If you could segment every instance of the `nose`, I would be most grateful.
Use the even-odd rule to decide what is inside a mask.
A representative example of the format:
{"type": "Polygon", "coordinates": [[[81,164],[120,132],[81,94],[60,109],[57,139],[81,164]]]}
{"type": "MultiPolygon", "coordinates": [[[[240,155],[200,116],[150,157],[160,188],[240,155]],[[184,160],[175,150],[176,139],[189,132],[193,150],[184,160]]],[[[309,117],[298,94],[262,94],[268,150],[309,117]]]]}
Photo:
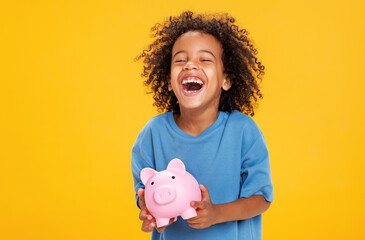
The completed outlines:
{"type": "Polygon", "coordinates": [[[164,205],[174,201],[174,200],[176,196],[175,189],[172,187],[168,185],[164,185],[157,188],[154,193],[154,198],[155,202],[161,205],[164,205]]]}
{"type": "Polygon", "coordinates": [[[185,64],[184,69],[184,70],[188,70],[197,69],[199,68],[198,64],[195,63],[191,61],[189,61],[185,64]]]}

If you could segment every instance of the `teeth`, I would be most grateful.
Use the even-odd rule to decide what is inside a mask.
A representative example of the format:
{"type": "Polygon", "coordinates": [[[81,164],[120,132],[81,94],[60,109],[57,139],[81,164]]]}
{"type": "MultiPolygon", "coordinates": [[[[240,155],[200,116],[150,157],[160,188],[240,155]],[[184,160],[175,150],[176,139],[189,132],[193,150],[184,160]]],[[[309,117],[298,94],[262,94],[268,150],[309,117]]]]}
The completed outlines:
{"type": "Polygon", "coordinates": [[[182,81],[182,84],[195,83],[199,83],[197,84],[203,85],[203,81],[202,81],[199,79],[186,79],[182,81]]]}

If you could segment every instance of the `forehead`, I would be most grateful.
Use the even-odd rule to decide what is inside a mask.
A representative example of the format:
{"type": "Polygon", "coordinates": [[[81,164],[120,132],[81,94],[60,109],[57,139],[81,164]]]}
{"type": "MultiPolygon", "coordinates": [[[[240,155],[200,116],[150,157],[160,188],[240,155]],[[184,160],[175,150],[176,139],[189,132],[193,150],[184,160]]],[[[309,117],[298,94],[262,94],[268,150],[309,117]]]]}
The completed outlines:
{"type": "Polygon", "coordinates": [[[181,35],[175,42],[172,49],[172,54],[182,50],[191,51],[208,50],[213,52],[216,54],[221,54],[223,50],[220,42],[213,36],[209,34],[196,31],[190,31],[181,35]]]}

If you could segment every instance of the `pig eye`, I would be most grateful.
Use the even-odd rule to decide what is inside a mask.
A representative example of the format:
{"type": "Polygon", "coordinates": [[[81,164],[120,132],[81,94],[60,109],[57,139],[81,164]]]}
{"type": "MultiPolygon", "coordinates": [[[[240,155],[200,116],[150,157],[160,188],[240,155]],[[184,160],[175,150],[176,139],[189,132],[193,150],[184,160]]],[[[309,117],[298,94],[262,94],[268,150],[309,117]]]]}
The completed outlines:
{"type": "Polygon", "coordinates": [[[172,176],[172,179],[175,179],[175,176],[172,176]]]}
{"type": "Polygon", "coordinates": [[[151,185],[155,184],[153,183],[155,182],[151,182],[151,185]]]}

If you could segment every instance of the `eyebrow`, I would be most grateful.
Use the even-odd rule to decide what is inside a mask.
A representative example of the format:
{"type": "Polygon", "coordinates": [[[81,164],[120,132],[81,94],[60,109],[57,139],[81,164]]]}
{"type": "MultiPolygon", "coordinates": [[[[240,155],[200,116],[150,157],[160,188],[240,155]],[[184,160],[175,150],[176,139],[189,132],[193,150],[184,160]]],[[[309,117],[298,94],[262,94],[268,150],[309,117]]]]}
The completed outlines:
{"type": "MultiPolygon", "coordinates": [[[[215,55],[211,52],[207,50],[200,50],[197,52],[205,52],[211,55],[216,59],[215,55]]],[[[186,51],[185,50],[181,50],[181,51],[176,52],[173,57],[174,59],[176,55],[180,53],[185,53],[186,51]]]]}

